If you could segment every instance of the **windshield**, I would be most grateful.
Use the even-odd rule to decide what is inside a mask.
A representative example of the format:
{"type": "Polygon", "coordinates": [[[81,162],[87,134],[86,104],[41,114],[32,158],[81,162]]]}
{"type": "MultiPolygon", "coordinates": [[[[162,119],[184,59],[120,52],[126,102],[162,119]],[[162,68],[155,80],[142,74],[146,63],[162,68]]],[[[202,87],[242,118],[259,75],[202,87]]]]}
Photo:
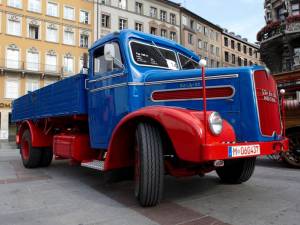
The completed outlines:
{"type": "MultiPolygon", "coordinates": [[[[135,63],[141,66],[155,67],[160,68],[175,70],[179,70],[180,66],[176,56],[176,52],[172,50],[158,46],[154,43],[152,44],[148,44],[135,41],[131,41],[130,44],[131,52],[135,63]]],[[[180,53],[179,59],[180,57],[181,69],[194,69],[199,68],[198,64],[193,60],[181,54],[180,53]]]]}

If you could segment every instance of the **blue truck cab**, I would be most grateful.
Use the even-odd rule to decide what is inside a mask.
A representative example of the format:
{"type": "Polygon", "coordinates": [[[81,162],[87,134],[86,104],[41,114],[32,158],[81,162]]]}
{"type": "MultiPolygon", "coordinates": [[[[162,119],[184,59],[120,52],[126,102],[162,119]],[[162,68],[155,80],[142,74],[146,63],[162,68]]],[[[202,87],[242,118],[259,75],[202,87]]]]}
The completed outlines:
{"type": "Polygon", "coordinates": [[[13,102],[13,119],[18,125],[16,140],[19,146],[24,166],[30,168],[50,165],[53,155],[58,159],[69,159],[83,166],[104,171],[128,168],[134,168],[135,195],[142,206],[152,206],[158,204],[162,196],[164,173],[178,177],[202,174],[215,170],[224,183],[241,183],[247,181],[251,176],[255,166],[255,160],[257,156],[272,154],[287,150],[287,140],[282,134],[279,101],[275,82],[264,67],[222,68],[204,70],[198,63],[200,59],[196,54],[176,43],[163,38],[131,30],[124,30],[109,35],[95,42],[89,51],[89,63],[87,71],[26,95],[13,102]],[[205,72],[205,87],[202,77],[202,71],[205,72]]]}

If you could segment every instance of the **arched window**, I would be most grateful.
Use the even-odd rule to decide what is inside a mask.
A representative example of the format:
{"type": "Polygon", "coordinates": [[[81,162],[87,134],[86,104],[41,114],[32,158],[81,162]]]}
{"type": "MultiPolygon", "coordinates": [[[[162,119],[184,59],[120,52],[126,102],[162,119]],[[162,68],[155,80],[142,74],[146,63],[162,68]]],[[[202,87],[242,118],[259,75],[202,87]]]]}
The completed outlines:
{"type": "Polygon", "coordinates": [[[45,59],[45,71],[50,72],[58,72],[57,67],[57,56],[55,52],[56,51],[51,50],[47,52],[45,59]]]}
{"type": "Polygon", "coordinates": [[[14,44],[10,44],[6,51],[6,66],[7,68],[18,69],[20,68],[20,64],[21,64],[19,60],[20,51],[18,47],[14,44]]]}
{"type": "Polygon", "coordinates": [[[73,73],[74,71],[74,57],[69,53],[67,53],[64,57],[64,62],[63,60],[64,66],[64,72],[67,73],[73,73]]]}
{"type": "Polygon", "coordinates": [[[38,71],[39,69],[39,54],[37,49],[33,47],[31,48],[27,51],[26,65],[26,69],[29,70],[34,71],[38,71]]]}

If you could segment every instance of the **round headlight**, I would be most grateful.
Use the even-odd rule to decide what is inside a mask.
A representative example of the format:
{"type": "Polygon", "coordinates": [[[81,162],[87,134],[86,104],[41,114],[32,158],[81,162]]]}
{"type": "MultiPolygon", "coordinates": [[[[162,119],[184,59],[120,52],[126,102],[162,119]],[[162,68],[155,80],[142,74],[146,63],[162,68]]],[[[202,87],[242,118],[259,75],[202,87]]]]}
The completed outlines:
{"type": "Polygon", "coordinates": [[[222,131],[223,127],[223,122],[222,118],[219,113],[215,112],[214,112],[209,116],[208,120],[211,132],[215,135],[219,135],[222,131]]]}

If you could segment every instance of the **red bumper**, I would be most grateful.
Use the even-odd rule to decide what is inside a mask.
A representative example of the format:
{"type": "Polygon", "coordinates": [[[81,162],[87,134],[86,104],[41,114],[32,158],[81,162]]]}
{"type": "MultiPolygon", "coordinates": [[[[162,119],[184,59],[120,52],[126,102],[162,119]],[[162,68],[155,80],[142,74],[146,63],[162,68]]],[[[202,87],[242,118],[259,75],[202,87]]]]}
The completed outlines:
{"type": "Polygon", "coordinates": [[[239,158],[268,155],[275,154],[289,150],[288,149],[288,139],[284,139],[280,141],[264,142],[256,142],[238,143],[232,144],[228,143],[224,144],[208,144],[204,146],[203,145],[203,149],[201,153],[201,161],[207,161],[222,160],[239,158]],[[245,147],[250,146],[253,145],[258,145],[260,146],[260,150],[258,154],[254,153],[253,155],[240,156],[234,157],[229,153],[229,149],[232,147],[244,146],[245,147]]]}

